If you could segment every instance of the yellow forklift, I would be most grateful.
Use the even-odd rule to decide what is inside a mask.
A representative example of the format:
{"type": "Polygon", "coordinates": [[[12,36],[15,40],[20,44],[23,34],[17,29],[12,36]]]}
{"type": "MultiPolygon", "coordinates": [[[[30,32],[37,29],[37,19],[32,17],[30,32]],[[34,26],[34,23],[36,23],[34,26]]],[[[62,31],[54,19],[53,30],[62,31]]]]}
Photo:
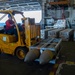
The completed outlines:
{"type": "Polygon", "coordinates": [[[35,25],[34,19],[26,18],[24,17],[23,12],[18,11],[14,10],[0,10],[0,52],[3,53],[9,54],[16,55],[18,58],[23,60],[25,57],[28,51],[30,46],[36,43],[39,38],[40,34],[40,25],[36,26],[38,25],[35,25]],[[15,25],[15,29],[16,27],[18,37],[16,41],[16,36],[13,34],[7,34],[5,31],[5,24],[6,26],[5,22],[8,17],[8,13],[9,14],[11,15],[15,25]],[[21,32],[19,28],[21,28],[22,24],[22,19],[24,22],[24,30],[22,31],[21,32]],[[18,25],[19,23],[20,27],[18,25]]]}

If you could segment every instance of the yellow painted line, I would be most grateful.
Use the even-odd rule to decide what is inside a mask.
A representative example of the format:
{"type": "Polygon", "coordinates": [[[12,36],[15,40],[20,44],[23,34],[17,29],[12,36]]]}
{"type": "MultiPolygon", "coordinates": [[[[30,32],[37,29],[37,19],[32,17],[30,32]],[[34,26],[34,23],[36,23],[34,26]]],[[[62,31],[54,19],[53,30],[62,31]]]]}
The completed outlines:
{"type": "MultiPolygon", "coordinates": [[[[59,65],[60,64],[55,64],[53,67],[53,69],[57,69],[57,68],[59,65]]],[[[50,75],[54,75],[55,73],[55,71],[52,71],[48,74],[50,75]]]]}
{"type": "Polygon", "coordinates": [[[68,64],[75,65],[75,62],[67,61],[66,60],[66,64],[68,64]]]}
{"type": "Polygon", "coordinates": [[[50,74],[48,75],[54,75],[54,72],[50,72],[50,74]]]}
{"type": "MultiPolygon", "coordinates": [[[[71,65],[75,65],[75,62],[70,61],[66,61],[65,63],[71,65]]],[[[52,67],[55,69],[57,69],[59,65],[60,64],[56,64],[52,67]]],[[[52,71],[48,74],[50,75],[54,75],[55,73],[56,72],[52,71]]]]}

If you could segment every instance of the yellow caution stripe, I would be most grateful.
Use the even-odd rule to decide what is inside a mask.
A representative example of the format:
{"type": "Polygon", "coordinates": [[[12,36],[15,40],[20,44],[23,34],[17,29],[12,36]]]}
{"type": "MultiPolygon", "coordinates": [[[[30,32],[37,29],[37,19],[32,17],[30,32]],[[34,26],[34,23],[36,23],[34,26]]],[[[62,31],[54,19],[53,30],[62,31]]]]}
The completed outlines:
{"type": "Polygon", "coordinates": [[[52,69],[52,71],[48,74],[51,75],[55,75],[57,69],[59,65],[60,64],[55,64],[52,69]]]}

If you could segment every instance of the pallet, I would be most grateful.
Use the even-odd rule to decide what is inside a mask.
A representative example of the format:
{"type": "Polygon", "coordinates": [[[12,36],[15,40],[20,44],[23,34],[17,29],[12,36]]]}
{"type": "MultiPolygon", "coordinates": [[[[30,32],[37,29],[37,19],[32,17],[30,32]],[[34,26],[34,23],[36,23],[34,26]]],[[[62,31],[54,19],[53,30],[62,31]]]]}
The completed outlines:
{"type": "Polygon", "coordinates": [[[58,48],[60,45],[62,40],[61,39],[53,38],[49,38],[44,40],[43,40],[31,46],[30,45],[30,49],[38,49],[43,51],[46,50],[50,50],[55,52],[58,48]]]}
{"type": "MultiPolygon", "coordinates": [[[[30,50],[40,50],[40,54],[42,54],[43,51],[48,50],[52,51],[54,55],[54,58],[48,62],[54,64],[56,63],[57,56],[58,58],[58,53],[60,52],[62,39],[53,38],[49,38],[44,40],[43,40],[31,46],[30,45],[30,50]]],[[[39,61],[39,59],[34,60],[37,61],[39,61]]]]}

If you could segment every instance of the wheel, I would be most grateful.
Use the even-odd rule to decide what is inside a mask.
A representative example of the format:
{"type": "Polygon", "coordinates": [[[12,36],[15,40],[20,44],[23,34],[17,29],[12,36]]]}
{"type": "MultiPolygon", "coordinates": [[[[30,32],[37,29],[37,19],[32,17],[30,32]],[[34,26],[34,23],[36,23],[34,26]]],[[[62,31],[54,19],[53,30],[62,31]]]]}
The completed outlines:
{"type": "Polygon", "coordinates": [[[1,48],[0,50],[0,55],[1,53],[1,48]]]}
{"type": "Polygon", "coordinates": [[[19,47],[18,49],[17,47],[15,54],[19,59],[24,60],[25,57],[28,51],[29,50],[25,47],[19,47]]]}

